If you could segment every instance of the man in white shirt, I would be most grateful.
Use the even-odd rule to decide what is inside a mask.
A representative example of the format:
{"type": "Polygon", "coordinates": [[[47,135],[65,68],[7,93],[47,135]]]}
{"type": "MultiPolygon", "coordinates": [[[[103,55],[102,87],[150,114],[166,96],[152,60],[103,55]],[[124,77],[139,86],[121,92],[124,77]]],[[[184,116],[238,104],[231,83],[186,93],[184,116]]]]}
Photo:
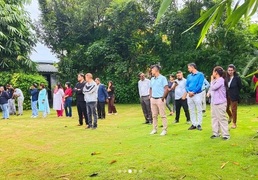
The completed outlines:
{"type": "Polygon", "coordinates": [[[145,123],[143,124],[152,124],[152,115],[150,101],[150,96],[149,92],[150,88],[150,80],[146,78],[145,79],[145,74],[141,72],[139,75],[140,80],[138,82],[138,87],[140,99],[143,113],[145,118],[145,123]]]}
{"type": "Polygon", "coordinates": [[[173,90],[175,87],[175,94],[176,110],[176,114],[175,123],[179,123],[180,114],[180,110],[182,106],[183,107],[185,114],[187,124],[188,123],[190,123],[190,116],[187,101],[186,83],[186,79],[183,76],[183,75],[182,71],[178,71],[177,74],[177,78],[174,83],[172,87],[173,90]]]}

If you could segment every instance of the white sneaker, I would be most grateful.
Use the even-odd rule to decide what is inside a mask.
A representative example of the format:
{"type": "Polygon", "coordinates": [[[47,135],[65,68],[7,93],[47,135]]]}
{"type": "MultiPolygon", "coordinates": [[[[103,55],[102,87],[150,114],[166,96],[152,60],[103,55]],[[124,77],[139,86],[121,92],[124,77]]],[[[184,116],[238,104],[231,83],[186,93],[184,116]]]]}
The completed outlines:
{"type": "Polygon", "coordinates": [[[167,133],[167,131],[165,130],[163,130],[160,135],[163,136],[165,136],[167,133]]]}
{"type": "Polygon", "coordinates": [[[152,130],[150,134],[150,135],[157,134],[157,131],[156,130],[152,130]]]}

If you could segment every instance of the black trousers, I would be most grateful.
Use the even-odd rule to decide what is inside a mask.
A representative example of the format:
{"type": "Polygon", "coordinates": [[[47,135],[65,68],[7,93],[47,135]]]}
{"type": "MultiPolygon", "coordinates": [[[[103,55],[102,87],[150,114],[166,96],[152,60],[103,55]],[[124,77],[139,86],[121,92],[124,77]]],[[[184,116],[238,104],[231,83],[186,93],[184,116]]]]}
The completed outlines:
{"type": "Polygon", "coordinates": [[[176,116],[175,120],[178,121],[179,121],[180,116],[180,112],[182,106],[183,107],[185,114],[186,120],[189,121],[190,121],[190,116],[188,108],[187,99],[181,100],[183,99],[178,99],[180,100],[175,100],[176,104],[176,116]]]}
{"type": "Polygon", "coordinates": [[[88,124],[87,111],[86,106],[86,102],[84,101],[77,101],[77,108],[79,119],[79,124],[82,125],[83,125],[83,117],[85,118],[85,122],[87,126],[88,124]]]}
{"type": "Polygon", "coordinates": [[[105,102],[99,102],[98,100],[97,107],[98,118],[102,118],[101,119],[103,118],[104,120],[106,116],[105,109],[105,102]]]}

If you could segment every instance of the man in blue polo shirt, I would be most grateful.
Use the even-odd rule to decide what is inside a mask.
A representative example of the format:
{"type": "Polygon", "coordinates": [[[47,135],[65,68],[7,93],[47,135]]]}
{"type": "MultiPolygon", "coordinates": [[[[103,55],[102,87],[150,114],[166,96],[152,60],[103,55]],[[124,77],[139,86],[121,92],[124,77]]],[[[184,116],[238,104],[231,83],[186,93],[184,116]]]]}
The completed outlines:
{"type": "Polygon", "coordinates": [[[188,65],[188,70],[191,74],[187,75],[186,89],[188,96],[187,100],[190,114],[190,118],[192,123],[192,126],[187,130],[192,130],[197,128],[198,130],[202,130],[202,126],[201,128],[202,122],[202,88],[204,80],[204,74],[198,71],[195,63],[191,63],[189,64],[188,65]]]}
{"type": "Polygon", "coordinates": [[[160,66],[158,65],[153,65],[151,68],[151,72],[153,77],[151,79],[150,91],[151,101],[151,106],[153,122],[153,129],[151,133],[149,134],[156,134],[157,132],[158,122],[157,118],[159,113],[162,119],[163,129],[163,130],[161,134],[159,135],[163,136],[167,134],[167,119],[165,109],[166,111],[166,97],[168,93],[168,83],[166,77],[160,74],[160,66]]]}

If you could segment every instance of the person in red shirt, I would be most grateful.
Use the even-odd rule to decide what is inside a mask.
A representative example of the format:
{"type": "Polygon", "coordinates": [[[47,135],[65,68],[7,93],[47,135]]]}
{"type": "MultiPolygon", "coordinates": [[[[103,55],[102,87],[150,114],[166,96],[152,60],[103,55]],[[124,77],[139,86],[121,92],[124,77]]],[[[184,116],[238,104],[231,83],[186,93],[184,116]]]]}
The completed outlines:
{"type": "MultiPolygon", "coordinates": [[[[258,80],[258,73],[254,75],[252,80],[255,85],[257,84],[258,80]]],[[[256,86],[256,103],[258,103],[258,86],[256,86]]]]}
{"type": "Polygon", "coordinates": [[[72,117],[72,99],[73,91],[71,87],[71,83],[70,82],[66,82],[65,85],[65,97],[64,95],[65,101],[65,111],[66,117],[72,117]]]}

